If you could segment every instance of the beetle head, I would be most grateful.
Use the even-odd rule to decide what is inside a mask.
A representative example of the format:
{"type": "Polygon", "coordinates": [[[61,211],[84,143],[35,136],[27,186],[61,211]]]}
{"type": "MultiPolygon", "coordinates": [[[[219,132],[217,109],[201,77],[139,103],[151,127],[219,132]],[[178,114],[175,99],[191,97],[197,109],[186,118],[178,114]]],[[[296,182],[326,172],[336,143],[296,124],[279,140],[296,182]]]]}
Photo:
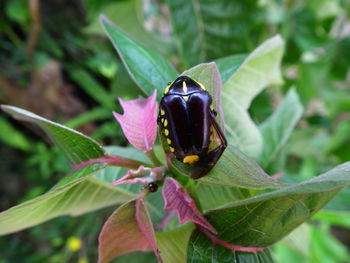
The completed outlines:
{"type": "Polygon", "coordinates": [[[177,94],[180,95],[188,95],[195,92],[202,90],[205,90],[204,86],[200,83],[186,76],[180,76],[166,87],[164,94],[167,95],[177,94]]]}

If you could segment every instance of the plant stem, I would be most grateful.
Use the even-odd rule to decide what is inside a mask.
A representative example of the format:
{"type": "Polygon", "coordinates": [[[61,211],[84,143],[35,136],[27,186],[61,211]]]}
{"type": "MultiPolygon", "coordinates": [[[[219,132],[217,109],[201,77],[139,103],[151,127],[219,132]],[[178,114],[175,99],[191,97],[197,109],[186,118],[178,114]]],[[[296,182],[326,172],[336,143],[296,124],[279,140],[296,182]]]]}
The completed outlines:
{"type": "Polygon", "coordinates": [[[157,166],[162,166],[162,163],[160,162],[155,154],[153,149],[149,150],[151,151],[146,152],[147,157],[157,166]]]}

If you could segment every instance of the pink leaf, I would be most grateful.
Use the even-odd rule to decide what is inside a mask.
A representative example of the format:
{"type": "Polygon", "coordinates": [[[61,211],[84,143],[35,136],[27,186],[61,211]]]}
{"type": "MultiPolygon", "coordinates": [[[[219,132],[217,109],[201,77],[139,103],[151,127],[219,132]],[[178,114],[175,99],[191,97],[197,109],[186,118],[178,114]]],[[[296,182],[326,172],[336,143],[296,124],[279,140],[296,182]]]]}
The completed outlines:
{"type": "Polygon", "coordinates": [[[108,263],[113,259],[121,255],[136,251],[149,251],[153,249],[159,262],[162,262],[157,248],[155,236],[152,223],[142,198],[131,201],[118,208],[108,219],[105,223],[99,235],[99,254],[98,263],[108,263]]]}
{"type": "Polygon", "coordinates": [[[145,206],[143,199],[137,199],[136,202],[136,220],[138,228],[144,236],[147,239],[149,244],[154,252],[157,258],[158,262],[162,262],[162,260],[159,253],[157,245],[154,231],[151,219],[145,206]]]}
{"type": "Polygon", "coordinates": [[[164,210],[169,210],[173,209],[176,210],[181,224],[185,221],[191,221],[203,227],[216,234],[218,232],[214,228],[204,217],[198,210],[194,201],[184,190],[178,182],[172,178],[167,178],[164,184],[163,189],[163,197],[165,201],[165,205],[164,210]]]}
{"type": "Polygon", "coordinates": [[[133,184],[138,183],[147,184],[151,182],[158,181],[162,179],[164,175],[165,167],[148,168],[142,165],[136,170],[129,170],[124,176],[112,183],[110,184],[113,185],[117,185],[129,183],[129,184],[133,184]]]}
{"type": "Polygon", "coordinates": [[[88,160],[88,161],[78,164],[74,166],[74,170],[76,170],[84,167],[91,164],[96,163],[104,163],[121,167],[133,169],[137,169],[142,163],[138,161],[119,156],[115,155],[107,155],[102,157],[88,160]]]}
{"type": "Polygon", "coordinates": [[[143,98],[139,98],[134,100],[126,101],[119,99],[119,101],[124,111],[123,115],[113,112],[114,116],[120,124],[125,135],[129,142],[136,148],[142,151],[146,152],[151,150],[153,145],[156,138],[157,125],[156,121],[157,115],[156,89],[153,94],[147,99],[143,98]]]}

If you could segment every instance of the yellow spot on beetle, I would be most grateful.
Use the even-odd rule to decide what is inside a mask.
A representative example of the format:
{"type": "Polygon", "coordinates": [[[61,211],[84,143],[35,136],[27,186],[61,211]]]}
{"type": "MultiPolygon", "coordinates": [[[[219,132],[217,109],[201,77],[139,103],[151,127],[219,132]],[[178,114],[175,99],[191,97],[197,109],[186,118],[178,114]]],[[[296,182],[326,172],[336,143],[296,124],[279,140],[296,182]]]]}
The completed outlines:
{"type": "Polygon", "coordinates": [[[166,114],[165,113],[165,112],[162,108],[160,111],[161,116],[162,115],[166,114]]]}
{"type": "Polygon", "coordinates": [[[189,97],[190,96],[185,96],[183,97],[185,101],[188,101],[189,97]]]}
{"type": "Polygon", "coordinates": [[[190,156],[186,156],[183,160],[183,163],[187,163],[192,164],[198,161],[199,160],[199,156],[197,155],[188,155],[190,156]]]}
{"type": "Polygon", "coordinates": [[[166,118],[164,121],[164,127],[167,127],[168,123],[168,120],[166,118]]]}
{"type": "Polygon", "coordinates": [[[198,82],[197,82],[201,88],[202,90],[206,91],[206,89],[203,84],[202,84],[198,82]]]}
{"type": "Polygon", "coordinates": [[[188,89],[187,88],[186,82],[184,80],[182,84],[183,86],[183,92],[186,93],[187,93],[188,89]]]}
{"type": "Polygon", "coordinates": [[[164,133],[167,137],[169,135],[169,131],[170,130],[166,129],[165,128],[164,133]]]}
{"type": "Polygon", "coordinates": [[[174,152],[176,150],[172,147],[169,147],[170,151],[170,152],[174,152]]]}
{"type": "Polygon", "coordinates": [[[167,139],[167,142],[170,146],[171,142],[171,141],[168,137],[167,139]]]}
{"type": "Polygon", "coordinates": [[[161,122],[164,123],[164,118],[161,118],[161,122]]]}
{"type": "Polygon", "coordinates": [[[164,93],[165,94],[167,94],[169,91],[171,85],[168,85],[165,90],[164,93]]]}
{"type": "Polygon", "coordinates": [[[167,94],[168,93],[170,88],[173,83],[172,81],[165,89],[164,94],[167,94]]]}
{"type": "Polygon", "coordinates": [[[212,104],[211,103],[210,108],[213,112],[214,108],[212,104]]]}

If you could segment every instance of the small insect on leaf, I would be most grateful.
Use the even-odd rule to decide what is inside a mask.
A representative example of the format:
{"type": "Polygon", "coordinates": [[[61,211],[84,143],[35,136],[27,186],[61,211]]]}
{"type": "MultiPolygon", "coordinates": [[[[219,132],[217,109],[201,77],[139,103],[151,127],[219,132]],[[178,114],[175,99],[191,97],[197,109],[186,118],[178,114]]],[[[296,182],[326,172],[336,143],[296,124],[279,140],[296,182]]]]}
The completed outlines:
{"type": "Polygon", "coordinates": [[[158,189],[158,185],[156,183],[152,182],[153,183],[149,183],[148,186],[147,185],[149,191],[152,192],[156,192],[158,189]]]}

